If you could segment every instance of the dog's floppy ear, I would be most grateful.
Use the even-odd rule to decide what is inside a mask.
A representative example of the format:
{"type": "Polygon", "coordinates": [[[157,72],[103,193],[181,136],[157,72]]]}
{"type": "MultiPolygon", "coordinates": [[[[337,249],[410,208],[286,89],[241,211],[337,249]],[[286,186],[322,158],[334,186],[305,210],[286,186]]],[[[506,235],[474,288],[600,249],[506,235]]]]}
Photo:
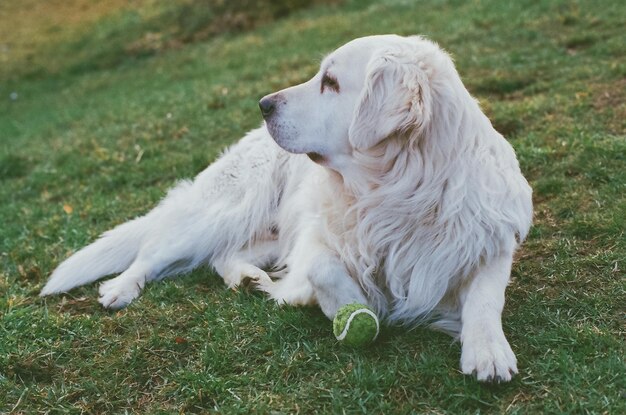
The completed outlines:
{"type": "Polygon", "coordinates": [[[360,150],[371,148],[394,133],[423,128],[428,122],[430,118],[430,104],[431,96],[428,81],[428,69],[424,63],[419,61],[417,56],[409,46],[404,48],[384,51],[375,55],[370,61],[367,68],[366,82],[353,116],[349,131],[349,139],[353,148],[360,150]]]}

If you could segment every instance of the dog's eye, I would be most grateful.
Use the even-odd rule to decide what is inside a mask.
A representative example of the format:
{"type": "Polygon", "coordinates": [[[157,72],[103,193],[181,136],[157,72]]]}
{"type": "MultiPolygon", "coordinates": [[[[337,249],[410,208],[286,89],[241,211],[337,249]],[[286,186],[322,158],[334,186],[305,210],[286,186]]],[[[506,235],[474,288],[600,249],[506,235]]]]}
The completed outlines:
{"type": "Polygon", "coordinates": [[[329,88],[334,91],[338,93],[340,89],[339,84],[336,79],[331,76],[327,73],[325,73],[322,79],[321,84],[321,93],[323,93],[326,88],[329,88]]]}

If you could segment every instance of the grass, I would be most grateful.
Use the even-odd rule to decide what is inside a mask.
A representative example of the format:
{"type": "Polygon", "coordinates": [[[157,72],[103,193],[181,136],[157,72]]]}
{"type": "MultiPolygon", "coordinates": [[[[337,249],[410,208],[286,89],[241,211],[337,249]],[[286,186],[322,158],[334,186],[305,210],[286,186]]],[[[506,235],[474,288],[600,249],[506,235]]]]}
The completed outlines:
{"type": "Polygon", "coordinates": [[[180,49],[188,43],[209,38],[218,34],[242,32],[283,17],[313,4],[333,4],[340,0],[180,0],[173,3],[168,0],[109,0],[100,2],[91,0],[70,0],[58,1],[22,0],[0,2],[0,18],[3,24],[0,28],[0,77],[14,79],[84,72],[90,70],[114,67],[126,60],[154,55],[170,49],[180,49]]]}
{"type": "MultiPolygon", "coordinates": [[[[626,5],[613,1],[544,1],[354,1],[302,10],[286,18],[240,33],[229,33],[140,56],[118,55],[97,37],[100,29],[127,26],[128,7],[140,16],[154,14],[154,2],[113,2],[72,15],[66,28],[48,1],[31,0],[32,8],[11,14],[17,2],[3,4],[0,28],[15,27],[16,15],[30,23],[11,34],[10,55],[0,39],[0,54],[5,70],[0,80],[0,413],[208,412],[225,413],[626,413],[625,322],[624,318],[626,238],[626,64],[624,60],[626,5]],[[330,324],[316,308],[278,307],[256,293],[228,291],[212,270],[199,270],[185,277],[148,286],[143,296],[124,311],[104,311],[96,301],[96,285],[80,288],[65,296],[41,299],[36,296],[52,269],[69,254],[113,226],[147,211],[177,179],[196,175],[225,147],[260,123],[256,100],[266,93],[307,79],[313,74],[322,54],[357,36],[388,32],[429,35],[453,54],[462,77],[494,123],[516,148],[523,170],[534,189],[535,225],[515,264],[504,317],[505,330],[518,357],[521,374],[508,385],[484,386],[458,373],[459,346],[447,336],[424,329],[385,328],[378,343],[367,350],[346,350],[334,342],[330,324]],[[100,50],[116,59],[96,60],[100,50]]],[[[135,31],[126,43],[137,41],[135,31]]]]}

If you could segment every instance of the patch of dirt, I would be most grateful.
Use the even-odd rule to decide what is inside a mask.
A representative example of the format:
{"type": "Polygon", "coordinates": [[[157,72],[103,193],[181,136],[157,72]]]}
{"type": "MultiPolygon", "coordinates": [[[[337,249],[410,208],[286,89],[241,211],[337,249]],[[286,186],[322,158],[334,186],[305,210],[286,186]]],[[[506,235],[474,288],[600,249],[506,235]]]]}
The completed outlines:
{"type": "Polygon", "coordinates": [[[598,112],[607,114],[608,118],[607,129],[610,133],[617,135],[622,135],[626,134],[626,78],[614,82],[602,85],[594,89],[592,106],[598,112]]]}

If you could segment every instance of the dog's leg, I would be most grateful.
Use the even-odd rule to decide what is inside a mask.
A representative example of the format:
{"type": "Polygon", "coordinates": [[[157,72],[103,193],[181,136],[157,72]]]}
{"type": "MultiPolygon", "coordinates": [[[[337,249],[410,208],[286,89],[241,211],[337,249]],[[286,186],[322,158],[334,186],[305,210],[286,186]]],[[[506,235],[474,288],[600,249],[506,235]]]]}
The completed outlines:
{"type": "MultiPolygon", "coordinates": [[[[189,233],[186,235],[182,232],[176,232],[177,226],[167,226],[163,228],[156,228],[156,232],[153,236],[141,249],[136,259],[129,268],[118,276],[102,283],[99,288],[99,301],[104,307],[116,309],[123,308],[140,295],[146,283],[187,272],[197,266],[200,261],[194,258],[193,243],[201,239],[189,233]],[[161,238],[156,237],[157,233],[163,235],[161,238]],[[180,239],[179,244],[175,243],[177,239],[180,239]]],[[[181,222],[172,217],[168,217],[175,224],[181,222]]],[[[186,229],[182,225],[180,229],[186,229]]]]}
{"type": "Polygon", "coordinates": [[[313,262],[314,266],[310,270],[308,276],[314,290],[317,301],[324,314],[332,320],[340,307],[347,304],[356,303],[367,305],[367,300],[360,286],[352,279],[343,263],[336,257],[328,252],[323,252],[318,255],[313,262]]]}
{"type": "Polygon", "coordinates": [[[461,340],[462,344],[461,367],[464,374],[475,374],[479,381],[509,381],[517,371],[516,358],[502,330],[501,315],[505,301],[504,297],[505,289],[509,279],[512,261],[512,253],[508,253],[494,259],[479,267],[473,279],[461,294],[462,308],[462,318],[461,340]]]}

